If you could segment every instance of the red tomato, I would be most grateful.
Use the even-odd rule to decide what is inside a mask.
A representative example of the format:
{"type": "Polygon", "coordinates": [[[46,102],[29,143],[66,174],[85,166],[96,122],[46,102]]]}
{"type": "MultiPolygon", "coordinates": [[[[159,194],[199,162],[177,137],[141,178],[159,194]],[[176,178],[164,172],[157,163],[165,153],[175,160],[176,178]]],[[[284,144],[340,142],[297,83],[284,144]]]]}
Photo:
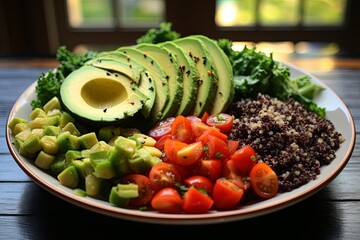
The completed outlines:
{"type": "Polygon", "coordinates": [[[179,173],[175,167],[171,164],[163,162],[162,162],[155,165],[150,169],[149,173],[149,177],[151,184],[155,191],[158,191],[163,188],[168,187],[175,187],[176,184],[181,182],[180,174],[179,173]]]}
{"type": "Polygon", "coordinates": [[[171,134],[174,140],[177,140],[186,143],[191,143],[194,139],[194,137],[191,126],[191,121],[187,118],[181,115],[178,115],[172,124],[171,129],[171,134]]]}
{"type": "Polygon", "coordinates": [[[214,126],[218,128],[219,128],[222,133],[227,133],[231,130],[233,123],[233,118],[231,115],[224,113],[220,113],[218,114],[212,114],[206,119],[206,123],[210,126],[214,126]]]}
{"type": "Polygon", "coordinates": [[[226,134],[222,133],[221,132],[218,128],[214,127],[210,127],[206,130],[205,130],[197,140],[199,141],[203,141],[204,140],[210,135],[214,136],[218,138],[219,138],[225,142],[229,141],[228,140],[228,136],[226,134]]]}
{"type": "Polygon", "coordinates": [[[198,169],[198,174],[204,176],[208,178],[213,182],[215,182],[222,174],[222,162],[221,160],[209,159],[203,159],[199,162],[201,162],[200,166],[198,169]]]}
{"type": "Polygon", "coordinates": [[[192,122],[191,125],[192,131],[195,137],[198,137],[202,135],[204,131],[205,132],[208,128],[211,128],[208,125],[202,122],[192,122]]]}
{"type": "Polygon", "coordinates": [[[177,161],[177,154],[179,150],[187,146],[189,144],[183,143],[183,142],[171,139],[167,139],[165,142],[164,147],[165,156],[166,156],[168,162],[172,163],[176,163],[177,161]]]}
{"type": "Polygon", "coordinates": [[[190,120],[192,122],[201,122],[202,121],[201,118],[198,117],[193,115],[189,115],[191,116],[186,116],[186,118],[190,120]]]}
{"type": "Polygon", "coordinates": [[[151,204],[152,208],[160,212],[167,213],[178,213],[182,212],[183,200],[180,195],[176,189],[169,187],[165,187],[167,188],[163,188],[157,192],[154,196],[151,201],[151,204]]]}
{"type": "Polygon", "coordinates": [[[225,178],[220,178],[218,179],[217,179],[214,185],[213,191],[213,195],[212,195],[216,209],[221,210],[228,210],[234,208],[240,201],[244,193],[243,189],[239,188],[237,185],[230,181],[225,178]]]}
{"type": "Polygon", "coordinates": [[[195,175],[185,179],[184,182],[185,186],[189,187],[192,186],[196,187],[196,188],[205,190],[209,195],[212,195],[213,187],[214,184],[213,183],[210,179],[204,176],[199,175],[195,175]]]}
{"type": "Polygon", "coordinates": [[[175,163],[181,165],[189,165],[193,164],[198,161],[201,157],[203,153],[203,146],[202,142],[194,142],[184,147],[177,151],[175,163]]]}
{"type": "Polygon", "coordinates": [[[238,142],[240,141],[234,140],[228,140],[229,156],[231,156],[238,148],[240,143],[238,142]]]}
{"type": "Polygon", "coordinates": [[[154,195],[155,192],[153,188],[149,178],[147,176],[140,174],[130,174],[123,178],[121,182],[124,183],[134,183],[138,185],[139,192],[139,196],[136,198],[131,198],[129,204],[135,206],[143,206],[149,203],[154,195]]]}
{"type": "Polygon", "coordinates": [[[206,123],[207,118],[211,115],[209,113],[205,111],[202,117],[201,116],[201,121],[204,123],[206,123]]]}
{"type": "Polygon", "coordinates": [[[228,158],[229,150],[227,142],[225,142],[221,139],[213,135],[209,135],[205,138],[203,138],[201,142],[203,143],[204,147],[204,158],[207,159],[215,159],[224,160],[228,158]]]}
{"type": "Polygon", "coordinates": [[[164,135],[157,140],[155,144],[155,147],[160,150],[162,151],[164,150],[164,146],[166,139],[172,139],[172,136],[169,134],[165,134],[167,135],[164,135]]]}
{"type": "Polygon", "coordinates": [[[235,165],[243,172],[244,172],[248,174],[255,165],[257,163],[257,159],[255,150],[249,145],[246,145],[242,147],[234,152],[235,153],[231,155],[231,159],[233,160],[235,165]]]}
{"type": "Polygon", "coordinates": [[[248,190],[251,186],[250,180],[248,174],[246,174],[242,172],[235,166],[234,161],[230,159],[231,160],[227,160],[223,165],[223,167],[222,176],[228,179],[232,182],[236,184],[236,185],[244,190],[248,190]]]}
{"type": "Polygon", "coordinates": [[[174,122],[175,118],[174,117],[170,117],[156,124],[153,128],[149,130],[148,135],[155,139],[155,140],[159,140],[162,136],[170,133],[172,124],[174,122]]]}
{"type": "Polygon", "coordinates": [[[270,198],[276,195],[278,191],[278,179],[276,174],[271,168],[269,165],[263,162],[258,162],[252,169],[250,172],[251,185],[255,193],[261,197],[266,198],[270,198]]]}
{"type": "Polygon", "coordinates": [[[187,213],[197,213],[195,214],[202,213],[207,213],[212,207],[214,203],[214,200],[207,194],[201,190],[198,189],[194,187],[190,187],[185,193],[183,199],[183,210],[187,213]]]}

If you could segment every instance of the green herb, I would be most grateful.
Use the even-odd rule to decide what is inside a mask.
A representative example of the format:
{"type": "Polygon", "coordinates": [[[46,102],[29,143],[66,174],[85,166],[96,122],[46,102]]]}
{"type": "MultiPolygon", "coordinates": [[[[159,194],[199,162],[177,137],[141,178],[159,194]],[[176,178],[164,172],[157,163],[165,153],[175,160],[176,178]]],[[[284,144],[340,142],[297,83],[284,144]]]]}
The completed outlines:
{"type": "Polygon", "coordinates": [[[57,49],[56,58],[59,62],[59,66],[57,68],[51,69],[47,72],[41,74],[37,81],[35,91],[36,95],[36,99],[31,102],[31,105],[33,109],[38,107],[39,108],[43,107],[49,100],[55,96],[60,97],[60,88],[62,83],[66,76],[70,74],[73,71],[83,66],[86,61],[94,57],[96,53],[92,51],[88,51],[81,55],[77,55],[73,52],[69,50],[64,46],[61,46],[57,49]]]}
{"type": "Polygon", "coordinates": [[[234,101],[249,97],[254,97],[259,93],[264,93],[281,100],[285,100],[291,97],[301,103],[310,111],[314,112],[320,116],[324,117],[326,114],[326,109],[318,106],[313,100],[317,94],[323,90],[323,87],[313,83],[310,78],[306,75],[295,78],[291,78],[290,73],[290,68],[282,63],[275,61],[272,54],[268,55],[261,51],[257,51],[256,47],[251,48],[245,47],[240,51],[236,51],[232,49],[232,42],[227,39],[219,39],[218,44],[224,51],[227,55],[232,65],[234,75],[235,97],[234,101]]]}
{"type": "Polygon", "coordinates": [[[137,39],[137,44],[144,43],[154,43],[154,44],[163,42],[167,41],[171,41],[176,39],[180,37],[180,34],[177,32],[172,30],[172,23],[168,22],[161,22],[158,29],[156,28],[152,28],[147,31],[144,35],[137,39]]]}

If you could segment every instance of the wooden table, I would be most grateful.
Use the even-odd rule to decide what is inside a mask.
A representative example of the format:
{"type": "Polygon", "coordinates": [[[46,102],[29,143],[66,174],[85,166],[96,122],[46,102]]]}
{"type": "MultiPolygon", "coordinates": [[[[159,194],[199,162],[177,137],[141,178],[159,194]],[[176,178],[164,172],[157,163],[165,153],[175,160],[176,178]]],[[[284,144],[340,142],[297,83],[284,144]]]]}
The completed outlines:
{"type": "MultiPolygon", "coordinates": [[[[357,142],[351,158],[341,173],[329,184],[319,192],[303,201],[279,211],[251,219],[221,224],[184,226],[169,225],[147,224],[117,219],[91,212],[78,207],[56,197],[40,187],[29,178],[20,168],[10,154],[5,139],[5,125],[8,114],[14,102],[25,89],[43,72],[56,65],[54,60],[36,59],[32,60],[0,60],[0,67],[0,129],[0,239],[66,239],[78,237],[95,239],[110,234],[118,239],[128,236],[137,238],[145,234],[151,234],[162,238],[173,237],[205,237],[211,234],[241,239],[245,237],[244,234],[257,237],[279,237],[289,239],[359,239],[360,233],[360,164],[359,139],[357,142]]],[[[351,111],[358,130],[360,121],[360,59],[351,59],[313,58],[311,59],[286,59],[294,64],[313,74],[329,86],[340,96],[351,111]]]]}

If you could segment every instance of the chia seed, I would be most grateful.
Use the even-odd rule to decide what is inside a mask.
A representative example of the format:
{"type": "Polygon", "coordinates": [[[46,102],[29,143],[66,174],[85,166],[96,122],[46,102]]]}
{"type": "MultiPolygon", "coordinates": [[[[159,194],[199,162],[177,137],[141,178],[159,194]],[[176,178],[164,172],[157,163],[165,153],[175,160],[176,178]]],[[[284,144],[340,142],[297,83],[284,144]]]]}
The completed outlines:
{"type": "Polygon", "coordinates": [[[279,185],[279,192],[289,192],[317,178],[320,173],[321,166],[329,164],[336,156],[336,151],[345,140],[341,133],[335,130],[333,123],[329,119],[323,118],[312,112],[307,111],[303,105],[291,98],[285,101],[281,101],[264,94],[260,94],[254,99],[246,99],[232,103],[228,112],[234,116],[234,122],[233,127],[229,135],[229,139],[237,140],[241,143],[239,147],[248,144],[252,146],[257,153],[257,159],[266,163],[275,171],[278,177],[279,185]]]}

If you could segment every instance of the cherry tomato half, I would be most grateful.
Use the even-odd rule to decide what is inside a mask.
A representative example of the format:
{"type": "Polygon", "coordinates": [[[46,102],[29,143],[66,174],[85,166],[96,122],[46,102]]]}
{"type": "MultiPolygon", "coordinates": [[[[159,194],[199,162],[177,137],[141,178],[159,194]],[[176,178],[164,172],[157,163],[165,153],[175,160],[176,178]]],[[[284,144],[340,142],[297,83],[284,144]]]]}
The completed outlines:
{"type": "Polygon", "coordinates": [[[187,213],[207,213],[212,207],[214,203],[214,200],[205,192],[194,187],[190,187],[185,193],[183,199],[184,203],[183,204],[183,210],[187,213]]]}
{"type": "Polygon", "coordinates": [[[233,160],[235,165],[243,172],[248,174],[251,170],[256,164],[257,162],[257,158],[255,150],[249,145],[246,145],[237,150],[231,155],[231,159],[233,160]]]}
{"type": "Polygon", "coordinates": [[[206,119],[206,123],[210,126],[214,126],[218,128],[219,128],[222,133],[227,133],[231,130],[233,123],[233,118],[231,115],[224,113],[220,113],[218,114],[212,114],[206,119]]]}
{"type": "Polygon", "coordinates": [[[154,196],[151,201],[151,207],[160,212],[167,213],[178,213],[182,212],[183,200],[180,195],[176,189],[169,187],[165,187],[167,188],[163,188],[157,192],[154,196]]]}
{"type": "Polygon", "coordinates": [[[192,186],[196,187],[196,188],[205,190],[209,195],[212,195],[213,187],[214,184],[213,183],[210,179],[204,176],[198,175],[194,175],[185,179],[184,182],[185,186],[189,187],[192,186]]]}
{"type": "Polygon", "coordinates": [[[276,195],[278,191],[278,179],[276,174],[271,168],[269,165],[263,162],[258,162],[252,169],[250,172],[250,179],[251,185],[255,193],[261,197],[266,198],[270,198],[276,195]]]}
{"type": "Polygon", "coordinates": [[[168,187],[175,187],[176,184],[181,182],[181,178],[179,173],[173,164],[162,162],[160,162],[152,167],[149,172],[149,178],[152,186],[156,192],[163,188],[168,187]]]}
{"type": "Polygon", "coordinates": [[[171,134],[173,138],[173,139],[186,143],[190,143],[193,141],[194,137],[191,126],[191,122],[192,123],[190,119],[185,117],[181,115],[178,115],[172,124],[171,129],[171,134]]]}
{"type": "Polygon", "coordinates": [[[213,191],[213,195],[212,196],[214,201],[215,207],[219,210],[228,210],[234,208],[240,201],[244,193],[243,189],[239,188],[237,185],[225,178],[220,178],[218,179],[217,179],[214,185],[213,191]]]}

